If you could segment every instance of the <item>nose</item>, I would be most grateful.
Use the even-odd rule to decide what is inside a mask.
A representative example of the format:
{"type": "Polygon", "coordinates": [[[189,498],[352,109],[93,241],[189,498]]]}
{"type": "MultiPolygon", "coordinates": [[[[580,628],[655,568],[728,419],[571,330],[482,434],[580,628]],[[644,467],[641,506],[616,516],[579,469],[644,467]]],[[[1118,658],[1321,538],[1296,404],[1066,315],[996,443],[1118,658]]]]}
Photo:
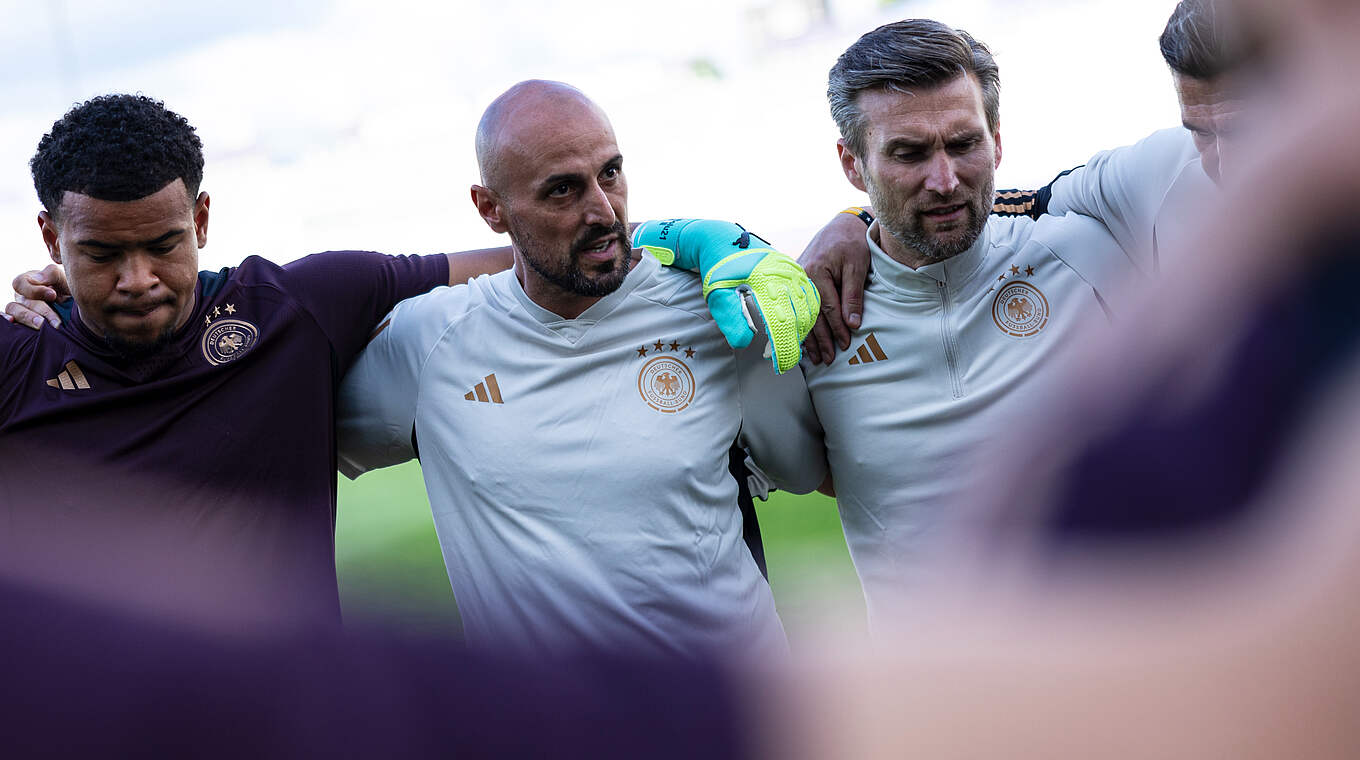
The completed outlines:
{"type": "Polygon", "coordinates": [[[122,262],[118,272],[118,279],[117,286],[119,291],[134,296],[140,296],[154,288],[159,282],[154,263],[148,255],[133,253],[122,257],[122,262]]]}
{"type": "Polygon", "coordinates": [[[608,227],[613,226],[617,219],[617,215],[608,195],[597,181],[591,184],[585,194],[583,211],[584,223],[588,225],[602,225],[608,227]]]}
{"type": "Polygon", "coordinates": [[[953,158],[945,151],[938,151],[931,158],[928,166],[925,185],[926,189],[943,196],[951,195],[959,184],[958,178],[953,158]]]}

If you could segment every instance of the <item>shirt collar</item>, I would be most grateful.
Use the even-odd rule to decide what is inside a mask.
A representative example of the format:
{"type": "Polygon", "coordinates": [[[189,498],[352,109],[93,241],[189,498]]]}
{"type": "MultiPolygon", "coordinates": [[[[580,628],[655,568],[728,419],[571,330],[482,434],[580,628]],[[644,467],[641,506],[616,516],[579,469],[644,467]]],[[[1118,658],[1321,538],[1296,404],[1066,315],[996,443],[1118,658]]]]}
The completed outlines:
{"type": "Polygon", "coordinates": [[[911,292],[932,292],[938,290],[942,283],[952,290],[967,282],[981,269],[990,246],[991,219],[970,248],[951,258],[913,269],[899,262],[888,255],[874,239],[875,229],[884,234],[877,220],[865,231],[871,256],[871,263],[875,278],[896,289],[911,292]]]}

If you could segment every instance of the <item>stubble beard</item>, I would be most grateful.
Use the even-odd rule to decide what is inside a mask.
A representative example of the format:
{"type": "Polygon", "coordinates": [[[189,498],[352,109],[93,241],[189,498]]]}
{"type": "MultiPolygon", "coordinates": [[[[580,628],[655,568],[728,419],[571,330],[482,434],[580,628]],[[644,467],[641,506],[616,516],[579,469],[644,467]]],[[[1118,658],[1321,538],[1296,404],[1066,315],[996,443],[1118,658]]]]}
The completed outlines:
{"type": "Polygon", "coordinates": [[[566,292],[585,297],[603,297],[619,289],[630,270],[631,244],[626,224],[620,220],[610,227],[598,224],[586,230],[572,243],[567,260],[559,264],[542,253],[542,248],[533,237],[516,229],[514,238],[526,264],[545,280],[566,292]],[[618,252],[608,269],[597,269],[593,275],[588,275],[580,264],[580,255],[585,249],[593,247],[613,236],[618,239],[618,252]]]}
{"type": "Polygon", "coordinates": [[[120,359],[126,361],[138,361],[146,359],[159,353],[168,347],[174,338],[175,329],[172,324],[154,338],[150,340],[131,340],[112,333],[106,333],[102,336],[104,344],[120,359]]]}
{"type": "MultiPolygon", "coordinates": [[[[905,208],[904,219],[899,219],[896,214],[879,214],[878,220],[881,228],[887,232],[902,246],[918,253],[930,262],[944,261],[965,252],[976,242],[986,224],[994,199],[994,178],[989,178],[980,191],[966,200],[968,215],[962,231],[955,230],[946,237],[938,233],[930,233],[926,231],[923,217],[917,206],[910,205],[905,208]]],[[[939,199],[931,203],[937,205],[949,199],[939,199]]],[[[875,201],[875,209],[880,208],[879,202],[875,201]]],[[[885,204],[883,208],[891,208],[891,204],[885,204]]]]}

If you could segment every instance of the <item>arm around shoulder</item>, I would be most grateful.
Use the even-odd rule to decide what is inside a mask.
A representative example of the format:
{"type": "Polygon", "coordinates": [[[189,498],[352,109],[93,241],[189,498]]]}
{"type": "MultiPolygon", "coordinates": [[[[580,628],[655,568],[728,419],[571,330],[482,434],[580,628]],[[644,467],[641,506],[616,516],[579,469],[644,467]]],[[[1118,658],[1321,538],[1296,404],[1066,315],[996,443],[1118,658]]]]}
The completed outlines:
{"type": "Polygon", "coordinates": [[[763,337],[737,355],[742,421],[739,441],[748,450],[754,463],[780,488],[796,493],[808,493],[818,488],[828,475],[823,432],[800,368],[776,376],[761,358],[763,337]]]}
{"type": "Polygon", "coordinates": [[[401,463],[416,457],[413,439],[422,372],[426,361],[451,323],[451,312],[466,301],[466,286],[404,301],[380,321],[369,342],[345,376],[340,389],[336,421],[340,471],[348,477],[354,478],[367,471],[401,463]]]}

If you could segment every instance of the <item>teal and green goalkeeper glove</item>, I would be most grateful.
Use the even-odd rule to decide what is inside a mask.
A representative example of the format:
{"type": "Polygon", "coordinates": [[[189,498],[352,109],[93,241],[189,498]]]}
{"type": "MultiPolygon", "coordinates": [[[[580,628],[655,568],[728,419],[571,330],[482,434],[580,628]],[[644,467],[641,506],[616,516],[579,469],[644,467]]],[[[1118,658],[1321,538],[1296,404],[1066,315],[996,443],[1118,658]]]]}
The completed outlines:
{"type": "Polygon", "coordinates": [[[634,245],[645,248],[663,264],[697,272],[702,276],[703,292],[715,321],[733,348],[744,348],[754,337],[754,326],[743,303],[742,293],[747,290],[753,295],[770,341],[772,361],[777,372],[782,373],[796,366],[801,356],[801,342],[811,330],[819,313],[820,303],[818,292],[799,265],[790,257],[770,247],[768,243],[735,223],[700,219],[650,220],[638,226],[634,234],[634,245]]]}

